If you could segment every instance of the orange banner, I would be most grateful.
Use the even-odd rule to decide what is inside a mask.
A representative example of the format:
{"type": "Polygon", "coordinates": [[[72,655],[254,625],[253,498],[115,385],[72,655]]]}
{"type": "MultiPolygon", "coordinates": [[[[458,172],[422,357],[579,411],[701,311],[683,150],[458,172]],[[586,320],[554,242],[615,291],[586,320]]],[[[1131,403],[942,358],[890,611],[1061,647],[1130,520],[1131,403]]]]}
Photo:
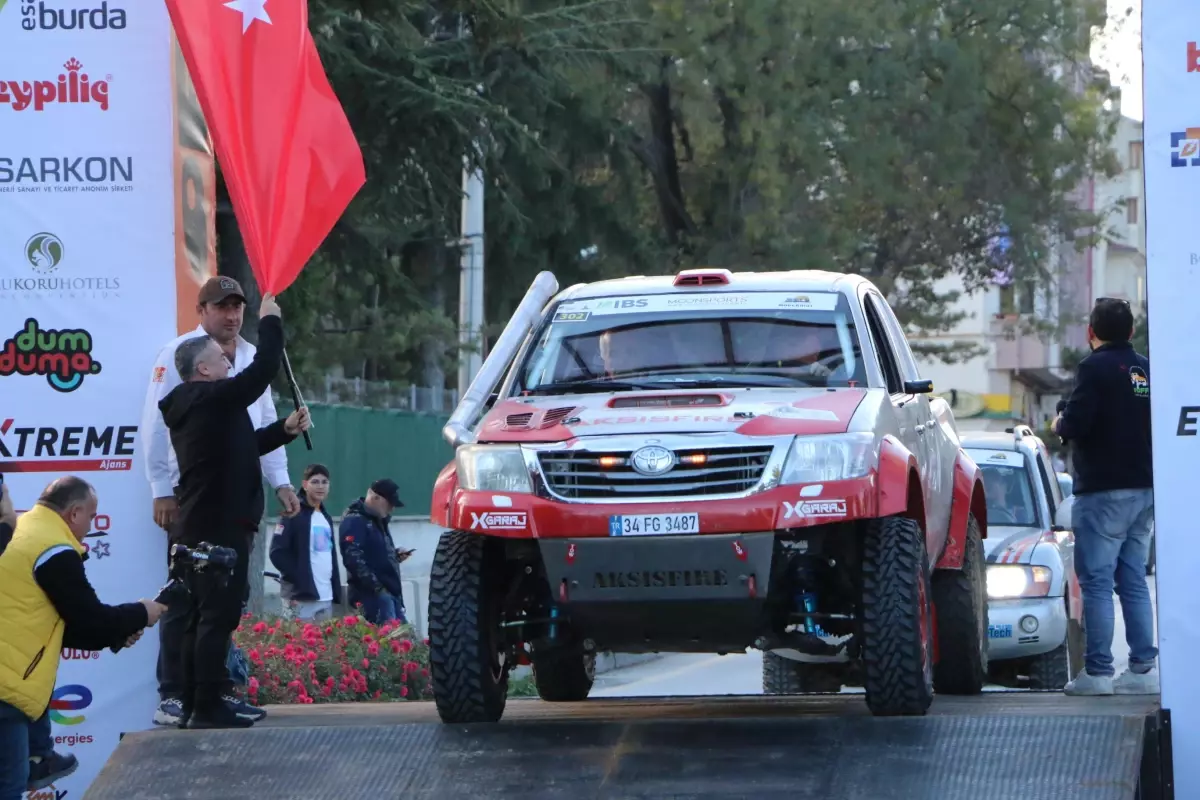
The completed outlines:
{"type": "Polygon", "coordinates": [[[212,144],[194,87],[177,41],[172,33],[172,75],[174,88],[175,153],[174,164],[175,186],[175,203],[177,327],[179,334],[194,328],[200,323],[195,304],[198,290],[206,279],[217,274],[215,219],[216,215],[216,172],[212,144]]]}

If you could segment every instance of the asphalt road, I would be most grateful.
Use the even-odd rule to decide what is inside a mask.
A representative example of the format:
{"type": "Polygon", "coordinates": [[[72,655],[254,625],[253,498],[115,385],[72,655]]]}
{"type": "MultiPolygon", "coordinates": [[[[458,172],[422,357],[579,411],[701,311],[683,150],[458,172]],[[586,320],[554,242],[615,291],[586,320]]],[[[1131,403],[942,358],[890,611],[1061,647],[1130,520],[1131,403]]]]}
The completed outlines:
{"type": "MultiPolygon", "coordinates": [[[[762,654],[758,650],[745,653],[720,656],[705,654],[668,654],[658,659],[598,675],[590,697],[647,697],[725,695],[761,695],[761,674],[762,654]]],[[[1127,667],[1128,655],[1119,600],[1114,597],[1116,620],[1113,649],[1114,665],[1117,675],[1127,667]]],[[[1156,599],[1155,579],[1152,575],[1148,580],[1152,599],[1156,599]]],[[[843,691],[854,693],[862,691],[856,688],[843,691]]],[[[994,692],[1002,689],[997,686],[988,688],[994,692]]]]}

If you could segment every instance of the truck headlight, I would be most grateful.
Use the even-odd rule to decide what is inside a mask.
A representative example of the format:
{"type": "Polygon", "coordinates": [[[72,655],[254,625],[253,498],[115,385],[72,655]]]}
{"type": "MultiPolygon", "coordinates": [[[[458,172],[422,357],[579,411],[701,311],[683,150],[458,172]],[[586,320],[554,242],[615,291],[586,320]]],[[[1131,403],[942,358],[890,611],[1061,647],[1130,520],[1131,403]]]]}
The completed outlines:
{"type": "Polygon", "coordinates": [[[835,435],[797,436],[794,440],[785,463],[780,483],[785,485],[790,484],[816,483],[865,477],[878,460],[878,445],[873,433],[852,433],[835,435]]]}
{"type": "Polygon", "coordinates": [[[492,491],[514,493],[532,493],[532,485],[523,454],[519,446],[478,445],[465,445],[458,448],[456,454],[456,464],[459,483],[465,489],[471,491],[492,491]]]}
{"type": "Polygon", "coordinates": [[[1039,566],[1007,565],[989,565],[987,569],[987,587],[989,597],[995,599],[1007,599],[1023,597],[1044,597],[1048,595],[1051,587],[1052,572],[1049,567],[1039,566]]]}

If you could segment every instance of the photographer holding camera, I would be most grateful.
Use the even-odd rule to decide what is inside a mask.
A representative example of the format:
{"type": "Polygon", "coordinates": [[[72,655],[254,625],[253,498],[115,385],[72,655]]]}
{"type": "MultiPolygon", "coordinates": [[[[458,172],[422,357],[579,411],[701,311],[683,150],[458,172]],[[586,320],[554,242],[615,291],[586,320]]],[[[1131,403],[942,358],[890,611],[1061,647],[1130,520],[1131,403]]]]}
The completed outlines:
{"type": "Polygon", "coordinates": [[[182,645],[184,688],[180,728],[250,727],[254,721],[239,717],[220,697],[228,676],[226,656],[241,615],[241,602],[248,586],[249,553],[265,507],[260,457],[288,443],[311,426],[306,408],[256,431],[245,409],[268,389],[282,362],[284,339],[279,306],[269,294],[261,299],[257,352],[248,368],[229,378],[230,365],[217,342],[207,335],[194,337],[178,345],[174,361],[182,382],[158,402],[179,464],[178,543],[194,548],[206,543],[235,550],[238,558],[227,581],[219,571],[194,571],[188,586],[193,598],[182,645]]]}
{"type": "Polygon", "coordinates": [[[30,727],[44,718],[55,685],[62,648],[90,650],[133,645],[146,627],[154,626],[166,607],[150,599],[111,607],[100,602],[86,576],[83,563],[86,553],[82,544],[96,515],[98,499],[92,486],[76,476],[57,478],[43,492],[34,508],[20,516],[12,537],[0,558],[0,664],[0,800],[17,800],[25,794],[30,777],[30,727]]]}

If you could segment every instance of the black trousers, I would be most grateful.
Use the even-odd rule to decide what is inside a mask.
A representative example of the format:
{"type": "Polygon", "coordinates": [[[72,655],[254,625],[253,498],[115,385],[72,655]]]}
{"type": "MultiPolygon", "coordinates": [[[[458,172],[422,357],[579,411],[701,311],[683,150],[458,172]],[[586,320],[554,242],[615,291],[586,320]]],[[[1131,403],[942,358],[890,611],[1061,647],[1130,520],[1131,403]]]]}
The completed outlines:
{"type": "Polygon", "coordinates": [[[181,642],[181,660],[183,683],[182,702],[186,709],[212,708],[222,702],[221,696],[230,682],[227,661],[232,636],[239,622],[249,589],[248,570],[251,539],[247,536],[234,546],[238,559],[232,575],[226,579],[211,568],[191,573],[188,581],[192,599],[181,642]]]}

